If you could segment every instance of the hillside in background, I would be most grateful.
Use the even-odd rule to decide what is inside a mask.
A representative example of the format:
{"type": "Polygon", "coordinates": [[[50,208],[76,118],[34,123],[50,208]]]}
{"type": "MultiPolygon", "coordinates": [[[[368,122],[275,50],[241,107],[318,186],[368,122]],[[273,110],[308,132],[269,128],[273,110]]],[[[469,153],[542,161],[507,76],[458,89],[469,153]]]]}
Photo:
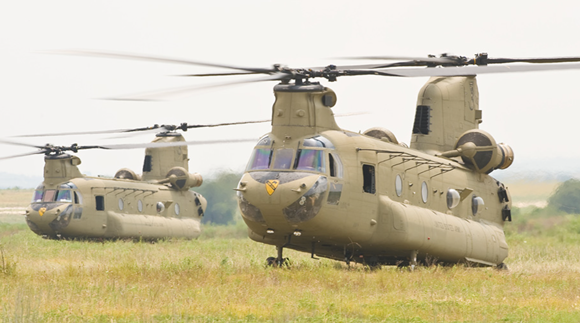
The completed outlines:
{"type": "Polygon", "coordinates": [[[0,189],[16,188],[16,187],[25,189],[36,188],[44,179],[40,176],[31,176],[16,174],[12,174],[4,172],[0,172],[0,189]]]}

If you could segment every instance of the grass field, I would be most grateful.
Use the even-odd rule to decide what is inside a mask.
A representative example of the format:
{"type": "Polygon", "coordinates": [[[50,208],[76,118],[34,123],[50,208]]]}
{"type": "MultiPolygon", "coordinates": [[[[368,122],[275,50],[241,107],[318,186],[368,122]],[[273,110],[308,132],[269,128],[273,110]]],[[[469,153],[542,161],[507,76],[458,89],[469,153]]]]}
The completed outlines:
{"type": "MultiPolygon", "coordinates": [[[[387,267],[372,272],[359,265],[348,267],[343,263],[322,259],[313,261],[308,254],[284,251],[293,263],[290,268],[265,268],[266,256],[276,255],[274,247],[255,243],[246,238],[230,238],[243,235],[243,226],[206,227],[201,238],[193,241],[179,240],[163,241],[156,243],[63,241],[45,240],[35,235],[22,223],[5,223],[6,213],[0,219],[0,322],[9,322],[338,322],[580,322],[580,231],[576,230],[577,221],[571,218],[562,224],[544,232],[519,232],[514,224],[506,228],[510,254],[506,261],[510,271],[499,271],[490,268],[444,267],[423,267],[412,271],[387,267]]],[[[0,207],[7,205],[0,200],[0,207]]]]}

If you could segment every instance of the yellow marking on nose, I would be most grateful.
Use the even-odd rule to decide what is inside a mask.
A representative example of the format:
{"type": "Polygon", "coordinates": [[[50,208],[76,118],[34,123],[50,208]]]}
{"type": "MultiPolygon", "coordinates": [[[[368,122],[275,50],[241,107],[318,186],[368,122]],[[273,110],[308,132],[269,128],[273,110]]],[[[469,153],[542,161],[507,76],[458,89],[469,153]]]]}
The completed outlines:
{"type": "Polygon", "coordinates": [[[278,186],[279,184],[279,180],[269,180],[265,183],[266,189],[269,195],[272,195],[278,186]]]}
{"type": "Polygon", "coordinates": [[[43,207],[38,210],[40,211],[38,211],[40,216],[44,216],[43,215],[46,211],[47,209],[44,207],[43,207]]]}

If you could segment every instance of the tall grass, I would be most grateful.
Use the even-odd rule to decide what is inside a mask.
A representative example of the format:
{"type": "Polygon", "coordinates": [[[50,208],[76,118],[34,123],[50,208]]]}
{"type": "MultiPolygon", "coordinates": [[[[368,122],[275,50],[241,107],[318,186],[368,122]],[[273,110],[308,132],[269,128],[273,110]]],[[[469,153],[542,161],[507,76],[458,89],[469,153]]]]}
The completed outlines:
{"type": "Polygon", "coordinates": [[[15,269],[8,273],[0,273],[0,321],[9,322],[37,321],[52,322],[205,322],[304,321],[327,322],[455,322],[520,321],[539,322],[553,321],[578,322],[580,318],[580,246],[551,237],[513,233],[508,235],[510,245],[509,272],[499,271],[490,268],[442,267],[419,268],[413,272],[390,267],[372,272],[359,265],[349,267],[342,263],[323,259],[311,260],[309,255],[288,250],[284,253],[293,261],[289,269],[264,267],[265,257],[275,255],[275,248],[243,239],[219,238],[231,230],[213,226],[213,237],[191,241],[171,240],[154,243],[115,241],[97,242],[43,240],[23,227],[0,238],[1,247],[15,269]]]}

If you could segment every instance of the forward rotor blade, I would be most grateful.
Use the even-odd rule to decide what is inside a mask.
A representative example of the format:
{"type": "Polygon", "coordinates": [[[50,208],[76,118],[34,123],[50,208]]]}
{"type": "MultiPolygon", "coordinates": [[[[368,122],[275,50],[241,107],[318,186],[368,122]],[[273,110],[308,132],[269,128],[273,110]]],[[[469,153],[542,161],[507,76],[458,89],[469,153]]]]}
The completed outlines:
{"type": "Polygon", "coordinates": [[[262,68],[251,68],[220,64],[210,63],[166,57],[156,56],[149,56],[133,54],[96,51],[76,50],[64,50],[62,51],[48,51],[48,53],[66,55],[85,56],[89,56],[111,58],[135,60],[153,61],[156,62],[171,63],[192,65],[214,67],[239,70],[256,73],[270,74],[276,71],[271,68],[266,69],[262,68]]]}
{"type": "Polygon", "coordinates": [[[15,158],[28,156],[33,155],[42,154],[46,153],[43,151],[38,151],[34,152],[26,153],[15,155],[3,157],[0,157],[0,160],[10,159],[15,158]]]}
{"type": "Polygon", "coordinates": [[[122,144],[106,145],[102,145],[95,148],[108,149],[125,149],[148,148],[158,148],[171,147],[186,146],[195,145],[218,144],[236,143],[247,142],[255,142],[258,140],[256,138],[248,139],[240,139],[218,140],[196,141],[187,141],[173,142],[157,143],[131,144],[122,144]]]}
{"type": "Polygon", "coordinates": [[[268,119],[267,120],[249,121],[238,122],[224,123],[213,124],[197,125],[188,125],[187,127],[188,129],[193,128],[197,128],[214,127],[225,126],[234,125],[249,124],[260,123],[269,122],[272,120],[268,119]]]}
{"type": "Polygon", "coordinates": [[[410,61],[425,62],[441,64],[447,64],[457,62],[451,57],[417,57],[395,56],[363,56],[359,57],[345,57],[341,59],[369,60],[387,60],[406,61],[410,61]]]}
{"type": "Polygon", "coordinates": [[[475,66],[453,67],[431,68],[412,68],[388,69],[383,73],[377,75],[391,76],[412,77],[437,76],[461,76],[498,73],[509,73],[535,71],[544,71],[567,70],[580,69],[580,64],[555,64],[551,65],[515,65],[475,66]]]}
{"type": "Polygon", "coordinates": [[[41,149],[45,148],[45,146],[41,146],[24,143],[11,141],[0,139],[0,143],[13,145],[18,146],[22,146],[36,148],[41,149]]]}
{"type": "Polygon", "coordinates": [[[188,94],[191,92],[208,89],[236,85],[240,84],[261,82],[268,81],[282,80],[288,77],[288,74],[279,72],[266,77],[247,80],[241,80],[230,82],[218,83],[207,85],[200,85],[190,86],[145,92],[128,96],[120,97],[106,98],[104,99],[111,100],[145,101],[154,101],[165,100],[188,94]]]}

